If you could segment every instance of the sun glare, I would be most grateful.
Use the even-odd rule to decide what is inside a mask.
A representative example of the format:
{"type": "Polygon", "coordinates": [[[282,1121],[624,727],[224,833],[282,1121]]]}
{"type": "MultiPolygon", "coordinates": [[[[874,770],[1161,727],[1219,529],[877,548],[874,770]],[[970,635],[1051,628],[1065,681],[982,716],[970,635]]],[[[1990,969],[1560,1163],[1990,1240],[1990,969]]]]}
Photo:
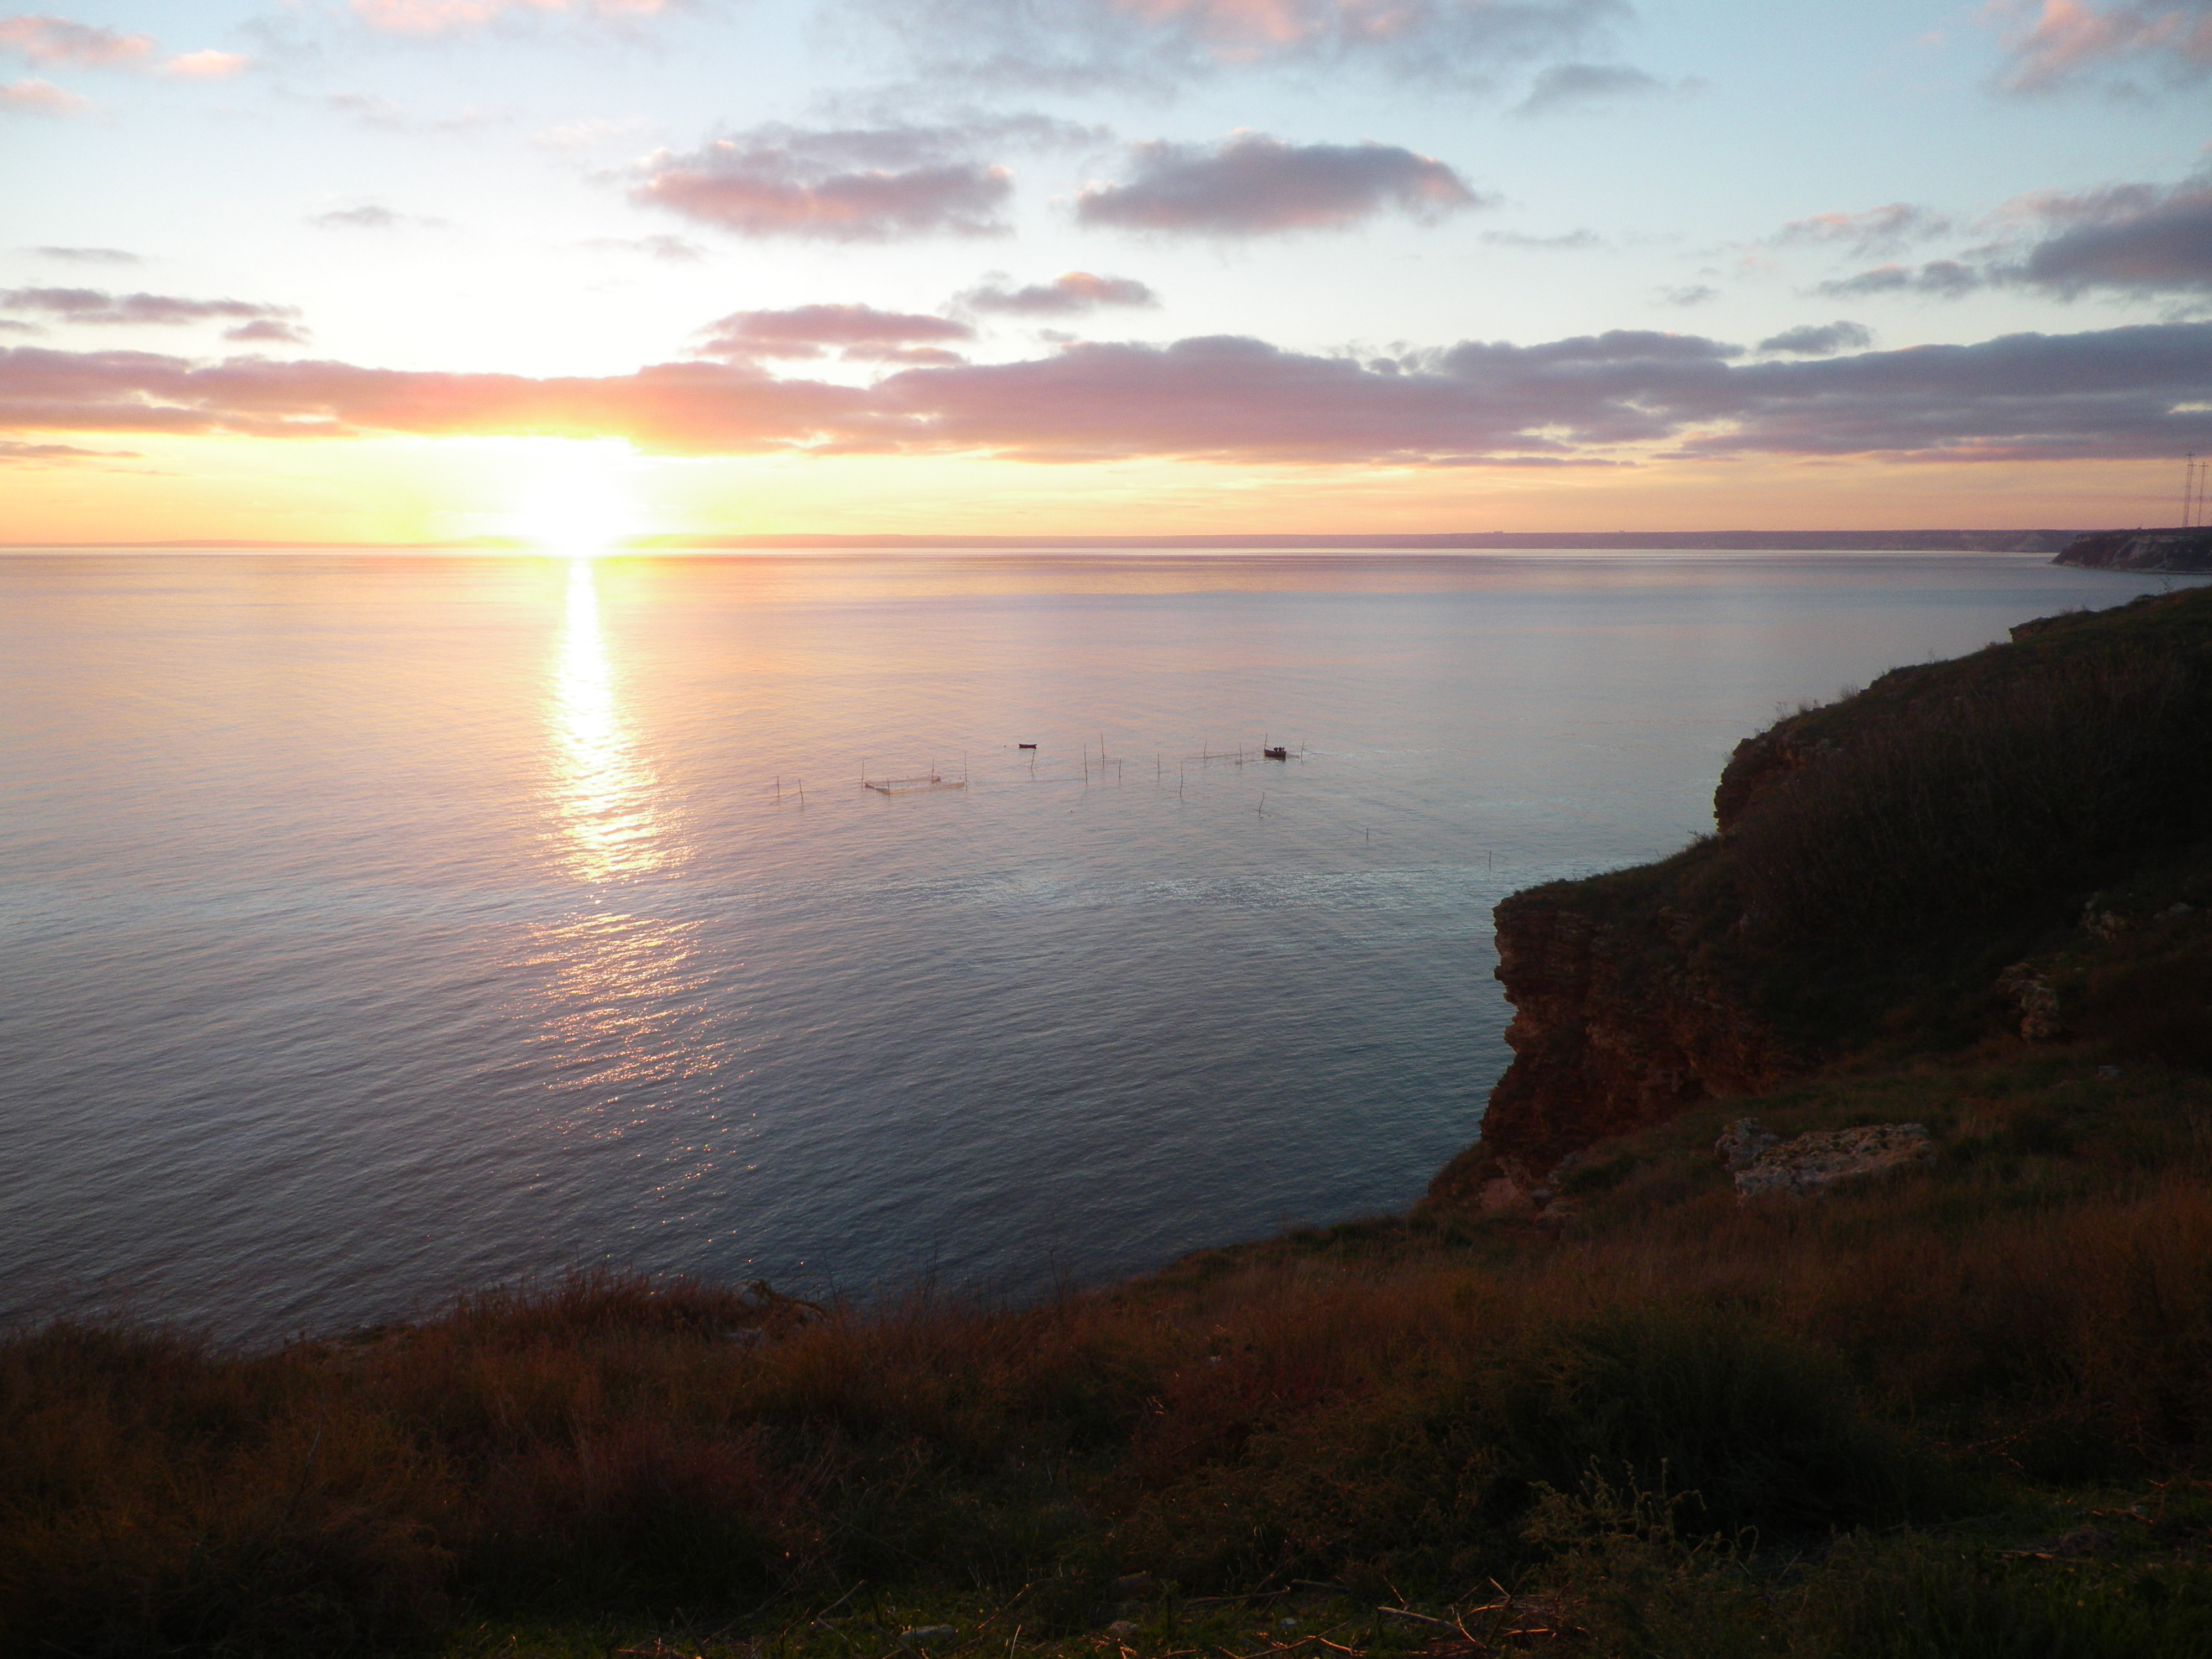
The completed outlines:
{"type": "Polygon", "coordinates": [[[588,556],[608,551],[641,529],[641,513],[629,489],[625,465],[631,457],[628,447],[617,443],[561,443],[521,483],[514,507],[508,514],[512,534],[548,551],[571,556],[588,556]]]}

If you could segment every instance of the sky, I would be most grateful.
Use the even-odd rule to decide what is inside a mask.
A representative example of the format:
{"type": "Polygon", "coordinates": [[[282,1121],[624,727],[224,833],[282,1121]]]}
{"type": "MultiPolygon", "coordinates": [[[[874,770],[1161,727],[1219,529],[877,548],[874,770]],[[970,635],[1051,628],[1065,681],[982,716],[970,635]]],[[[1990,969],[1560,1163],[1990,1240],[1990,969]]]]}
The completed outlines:
{"type": "Polygon", "coordinates": [[[1851,7],[1632,0],[112,0],[69,12],[0,12],[0,542],[447,542],[498,537],[572,548],[643,536],[1239,534],[1729,529],[2080,528],[2179,521],[2184,456],[2212,447],[2212,0],[1866,0],[1851,7]]]}

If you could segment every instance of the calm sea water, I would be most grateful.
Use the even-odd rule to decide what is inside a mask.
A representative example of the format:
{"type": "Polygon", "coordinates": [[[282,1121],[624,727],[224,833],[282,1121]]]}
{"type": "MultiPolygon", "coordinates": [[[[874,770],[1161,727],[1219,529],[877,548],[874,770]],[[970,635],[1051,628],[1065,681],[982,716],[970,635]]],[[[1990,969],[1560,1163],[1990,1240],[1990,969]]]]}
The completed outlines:
{"type": "Polygon", "coordinates": [[[1732,744],[1787,704],[1991,641],[2019,620],[2157,586],[2016,557],[1902,555],[757,556],[658,559],[157,555],[0,558],[0,1316],[125,1306],[255,1338],[406,1315],[459,1288],[600,1262],[860,1293],[920,1277],[1012,1295],[1151,1267],[1192,1248],[1404,1206],[1475,1130],[1505,1054],[1489,908],[1518,886],[1665,854],[1707,825],[1714,776],[1732,744]],[[861,782],[933,770],[966,787],[884,795],[861,782]]]}

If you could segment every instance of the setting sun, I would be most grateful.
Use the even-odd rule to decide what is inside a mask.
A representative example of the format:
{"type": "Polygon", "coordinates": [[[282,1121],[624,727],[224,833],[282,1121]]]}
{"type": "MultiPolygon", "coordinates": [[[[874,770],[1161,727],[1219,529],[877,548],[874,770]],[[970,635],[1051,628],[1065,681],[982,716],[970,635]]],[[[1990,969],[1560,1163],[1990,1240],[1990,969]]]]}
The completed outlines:
{"type": "Polygon", "coordinates": [[[546,550],[571,556],[588,556],[606,551],[644,529],[641,510],[629,488],[625,465],[633,458],[628,446],[617,441],[579,442],[547,441],[531,446],[545,453],[520,475],[501,532],[546,550]]]}

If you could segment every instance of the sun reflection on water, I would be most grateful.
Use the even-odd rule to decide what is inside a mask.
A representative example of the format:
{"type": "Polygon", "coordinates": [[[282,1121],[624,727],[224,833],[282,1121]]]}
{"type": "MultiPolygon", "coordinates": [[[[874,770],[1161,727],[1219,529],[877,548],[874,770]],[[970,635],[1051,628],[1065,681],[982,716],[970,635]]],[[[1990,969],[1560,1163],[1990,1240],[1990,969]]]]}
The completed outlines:
{"type": "Polygon", "coordinates": [[[592,882],[612,881],[658,871],[671,862],[668,844],[654,802],[656,779],[639,755],[622,717],[601,627],[592,560],[578,556],[570,564],[565,621],[555,681],[553,707],[553,804],[567,860],[575,874],[592,882]]]}
{"type": "MultiPolygon", "coordinates": [[[[698,1111],[704,1135],[717,1118],[710,1081],[726,1057],[700,997],[706,981],[697,957],[702,921],[664,915],[665,902],[641,889],[620,907],[605,905],[599,891],[567,915],[532,927],[526,963],[545,985],[544,1031],[559,1053],[550,1079],[555,1089],[582,1097],[562,1114],[565,1128],[590,1140],[616,1140],[681,1101],[698,1111]]],[[[596,889],[670,870],[683,861],[682,822],[623,717],[621,688],[605,644],[593,560],[580,556],[571,560],[550,708],[550,801],[557,851],[572,876],[596,889]]]]}

